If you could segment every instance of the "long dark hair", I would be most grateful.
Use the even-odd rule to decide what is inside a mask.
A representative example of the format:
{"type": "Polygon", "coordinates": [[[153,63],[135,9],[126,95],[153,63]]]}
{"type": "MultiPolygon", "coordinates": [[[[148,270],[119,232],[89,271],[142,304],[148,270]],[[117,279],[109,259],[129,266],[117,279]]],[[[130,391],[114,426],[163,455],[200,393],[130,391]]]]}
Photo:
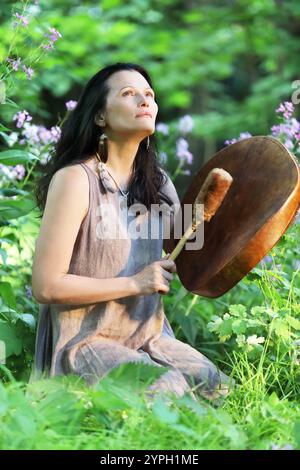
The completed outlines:
{"type": "MultiPolygon", "coordinates": [[[[105,110],[106,102],[109,89],[107,80],[115,72],[123,70],[135,70],[142,74],[152,88],[152,80],[144,68],[136,64],[119,62],[107,66],[96,73],[88,82],[84,88],[74,109],[68,115],[61,128],[61,135],[53,150],[53,154],[43,168],[42,175],[35,186],[35,193],[37,204],[42,213],[45,207],[48,189],[51,179],[55,172],[69,164],[83,162],[87,160],[98,150],[99,138],[103,132],[100,127],[95,124],[94,119],[96,114],[105,110]]],[[[147,150],[147,137],[140,142],[133,166],[133,173],[129,185],[128,206],[134,203],[134,199],[146,206],[149,211],[152,204],[159,204],[164,201],[171,206],[172,201],[164,194],[160,190],[165,181],[165,176],[159,166],[157,159],[158,151],[155,137],[153,133],[149,138],[150,144],[147,150]]],[[[105,155],[101,155],[101,160],[107,162],[107,149],[105,145],[105,155]]]]}

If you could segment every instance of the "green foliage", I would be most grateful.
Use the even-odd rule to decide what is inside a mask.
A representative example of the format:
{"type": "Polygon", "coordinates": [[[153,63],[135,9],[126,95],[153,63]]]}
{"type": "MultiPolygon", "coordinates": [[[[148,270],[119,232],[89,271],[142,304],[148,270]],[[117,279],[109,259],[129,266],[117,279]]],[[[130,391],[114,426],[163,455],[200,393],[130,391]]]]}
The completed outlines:
{"type": "Polygon", "coordinates": [[[205,354],[236,380],[236,387],[219,410],[200,398],[195,402],[188,394],[179,399],[157,396],[151,403],[146,400],[146,388],[166,370],[148,365],[127,364],[114,369],[96,385],[90,388],[77,377],[59,377],[27,384],[32,364],[38,307],[30,291],[34,243],[40,227],[33,197],[35,177],[39,175],[40,165],[51,155],[52,143],[37,145],[33,140],[23,144],[11,140],[17,133],[11,118],[19,111],[25,109],[32,115],[34,124],[61,125],[65,115],[65,100],[78,98],[82,87],[95,72],[107,64],[119,61],[132,61],[146,66],[152,76],[162,119],[168,123],[168,133],[158,132],[159,149],[167,155],[165,166],[175,181],[180,195],[188,183],[184,179],[183,160],[177,157],[175,147],[180,136],[178,121],[183,111],[193,118],[193,130],[189,137],[195,157],[192,168],[195,172],[227,139],[245,130],[255,134],[267,134],[274,121],[274,109],[282,99],[290,99],[299,67],[297,56],[300,9],[297,0],[289,0],[280,5],[280,16],[272,0],[187,3],[165,0],[159,2],[111,0],[68,3],[52,0],[41,2],[40,12],[31,8],[30,27],[12,30],[10,13],[20,11],[26,2],[4,2],[1,10],[0,81],[0,136],[1,140],[0,209],[0,345],[6,344],[0,356],[0,445],[2,449],[245,449],[300,448],[299,360],[300,334],[299,244],[300,230],[299,220],[295,221],[265,259],[235,287],[219,299],[205,299],[187,292],[176,275],[164,303],[166,312],[177,338],[188,343],[205,354]],[[50,52],[42,51],[40,46],[50,25],[62,33],[62,38],[50,52]],[[36,78],[27,80],[23,69],[10,71],[5,61],[8,56],[34,68],[36,78]],[[25,176],[22,180],[4,178],[3,167],[10,168],[24,164],[25,176]]]}
{"type": "Polygon", "coordinates": [[[300,408],[298,404],[283,400],[279,400],[275,393],[268,396],[257,397],[255,404],[247,388],[236,392],[226,404],[225,409],[216,409],[202,400],[194,401],[187,395],[169,402],[163,396],[157,396],[150,401],[145,398],[138,376],[142,369],[151,378],[152,372],[145,370],[151,366],[145,365],[127,364],[125,370],[122,366],[110,372],[105,380],[89,388],[78,377],[70,376],[37,381],[26,386],[20,382],[13,382],[5,386],[0,384],[0,449],[7,449],[128,449],[225,449],[261,449],[283,448],[287,446],[299,449],[299,434],[300,408]],[[115,385],[116,373],[122,384],[119,389],[115,385]],[[120,391],[124,386],[129,393],[123,397],[120,391]],[[136,378],[133,382],[128,378],[128,373],[131,378],[136,378]]]}

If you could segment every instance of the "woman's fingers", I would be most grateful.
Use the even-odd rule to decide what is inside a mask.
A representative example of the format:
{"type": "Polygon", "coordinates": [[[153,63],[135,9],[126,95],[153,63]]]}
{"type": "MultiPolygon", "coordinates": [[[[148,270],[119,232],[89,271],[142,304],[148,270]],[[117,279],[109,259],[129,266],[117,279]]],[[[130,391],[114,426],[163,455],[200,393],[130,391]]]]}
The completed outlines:
{"type": "Polygon", "coordinates": [[[173,280],[173,274],[171,272],[167,271],[166,270],[162,268],[162,273],[166,280],[167,279],[169,282],[173,280]]]}

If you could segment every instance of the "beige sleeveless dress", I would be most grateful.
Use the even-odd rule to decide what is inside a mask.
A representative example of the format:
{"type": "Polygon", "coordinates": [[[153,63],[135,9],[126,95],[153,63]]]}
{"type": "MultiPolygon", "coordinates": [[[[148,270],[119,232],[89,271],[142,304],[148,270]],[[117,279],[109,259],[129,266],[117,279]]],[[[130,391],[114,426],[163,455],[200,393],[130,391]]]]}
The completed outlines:
{"type": "MultiPolygon", "coordinates": [[[[228,393],[229,377],[224,374],[207,358],[191,346],[176,339],[164,312],[162,297],[158,292],[150,295],[133,296],[87,305],[40,304],[34,363],[30,380],[35,380],[42,376],[53,376],[65,374],[75,374],[85,379],[88,384],[94,384],[113,368],[123,363],[134,362],[144,362],[169,368],[150,388],[153,392],[170,392],[178,396],[188,392],[195,398],[191,387],[196,385],[197,392],[210,400],[228,393]]],[[[126,222],[120,219],[117,210],[124,202],[124,198],[117,187],[113,192],[107,190],[101,178],[86,163],[79,163],[87,173],[89,184],[89,209],[81,224],[74,246],[68,273],[100,279],[134,275],[147,265],[162,258],[163,238],[161,213],[148,224],[148,238],[132,236],[128,225],[134,223],[142,227],[149,221],[150,213],[129,216],[126,222]],[[102,236],[101,209],[109,203],[110,219],[116,223],[124,237],[108,239],[102,236]],[[153,220],[160,228],[159,237],[151,238],[151,225],[153,220]]],[[[166,181],[161,191],[168,195],[173,202],[178,204],[179,200],[175,187],[167,173],[163,170],[166,181]]],[[[171,209],[171,222],[174,214],[171,209]]]]}

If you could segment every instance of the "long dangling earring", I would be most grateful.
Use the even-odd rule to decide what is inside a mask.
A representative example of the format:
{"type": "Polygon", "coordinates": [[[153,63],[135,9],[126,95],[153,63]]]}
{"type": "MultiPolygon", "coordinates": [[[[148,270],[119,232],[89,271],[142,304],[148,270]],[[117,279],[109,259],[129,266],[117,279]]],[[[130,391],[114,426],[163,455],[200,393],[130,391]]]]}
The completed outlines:
{"type": "MultiPolygon", "coordinates": [[[[108,137],[104,132],[104,130],[99,139],[98,147],[98,151],[102,156],[107,154],[107,143],[108,137]]],[[[97,126],[104,129],[105,125],[105,121],[103,116],[101,116],[98,114],[95,115],[94,121],[97,126]]]]}
{"type": "MultiPolygon", "coordinates": [[[[107,158],[108,145],[107,143],[108,139],[107,135],[103,132],[99,138],[98,149],[98,153],[96,150],[96,156],[99,162],[97,168],[99,175],[104,187],[111,192],[115,192],[116,189],[111,180],[111,178],[107,170],[105,163],[101,159],[100,155],[106,155],[107,158]]],[[[97,116],[95,118],[95,124],[101,127],[105,127],[104,119],[102,119],[97,116]]]]}
{"type": "Polygon", "coordinates": [[[103,132],[100,137],[99,139],[98,146],[98,153],[100,153],[100,155],[108,157],[107,156],[107,150],[108,146],[107,143],[108,139],[107,135],[103,132]]]}
{"type": "MultiPolygon", "coordinates": [[[[113,184],[109,173],[104,162],[102,160],[99,154],[99,152],[96,152],[96,156],[99,162],[97,166],[97,169],[101,180],[103,184],[106,189],[107,190],[111,192],[115,192],[116,188],[114,184],[113,184]]],[[[104,133],[100,136],[99,140],[98,149],[100,152],[100,154],[105,155],[105,146],[107,149],[107,137],[104,133]]]]}
{"type": "Polygon", "coordinates": [[[146,148],[148,151],[150,144],[150,138],[148,135],[147,140],[146,148]]]}

